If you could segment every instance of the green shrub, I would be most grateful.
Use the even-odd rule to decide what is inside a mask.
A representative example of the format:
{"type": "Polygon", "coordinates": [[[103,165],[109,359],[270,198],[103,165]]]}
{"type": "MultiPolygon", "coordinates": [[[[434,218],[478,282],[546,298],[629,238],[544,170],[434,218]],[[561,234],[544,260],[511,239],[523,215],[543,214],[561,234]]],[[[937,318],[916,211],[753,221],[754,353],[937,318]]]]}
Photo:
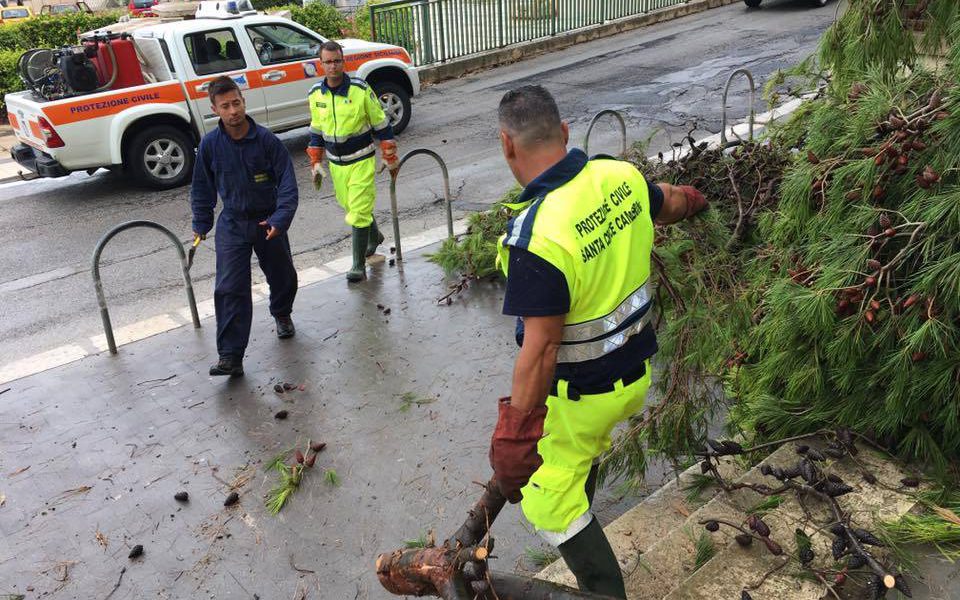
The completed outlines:
{"type": "Polygon", "coordinates": [[[345,37],[367,40],[371,40],[371,14],[370,5],[383,3],[388,0],[369,0],[359,6],[353,14],[347,17],[347,27],[344,33],[345,37]]]}
{"type": "Polygon", "coordinates": [[[0,25],[0,50],[17,51],[22,52],[34,48],[54,48],[77,43],[77,33],[105,27],[116,23],[122,12],[113,12],[98,14],[76,13],[54,16],[39,16],[26,20],[0,25]]]}
{"type": "Polygon", "coordinates": [[[0,115],[6,117],[6,106],[3,100],[3,96],[8,93],[19,91],[23,89],[23,85],[17,72],[17,63],[19,58],[22,53],[20,51],[6,50],[0,50],[0,115]]]}
{"type": "Polygon", "coordinates": [[[291,19],[328,38],[341,38],[343,30],[347,27],[347,21],[343,14],[334,7],[321,1],[314,1],[306,6],[290,5],[281,8],[288,8],[291,12],[291,19]]]}

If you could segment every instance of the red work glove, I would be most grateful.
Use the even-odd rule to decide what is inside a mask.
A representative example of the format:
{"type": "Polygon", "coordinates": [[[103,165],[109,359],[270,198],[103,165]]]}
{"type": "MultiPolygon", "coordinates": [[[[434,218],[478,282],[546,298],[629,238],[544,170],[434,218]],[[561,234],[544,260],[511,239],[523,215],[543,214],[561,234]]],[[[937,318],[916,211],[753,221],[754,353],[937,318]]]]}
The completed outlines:
{"type": "Polygon", "coordinates": [[[397,152],[397,143],[393,140],[382,140],[380,143],[382,160],[386,165],[388,169],[392,172],[397,170],[399,166],[399,160],[397,152]]]}
{"type": "Polygon", "coordinates": [[[306,149],[306,153],[310,160],[312,166],[321,163],[325,155],[325,151],[324,148],[316,146],[308,146],[306,149]]]}
{"type": "Polygon", "coordinates": [[[489,456],[501,493],[512,503],[517,503],[522,499],[521,488],[525,486],[533,474],[544,462],[537,451],[537,444],[543,435],[544,422],[547,411],[546,406],[541,405],[529,412],[524,412],[513,407],[508,396],[499,400],[499,417],[492,437],[489,456]]]}
{"type": "Polygon", "coordinates": [[[684,215],[684,219],[688,218],[706,209],[708,205],[707,201],[702,193],[692,186],[684,185],[679,187],[684,193],[686,201],[686,210],[684,215]]]}

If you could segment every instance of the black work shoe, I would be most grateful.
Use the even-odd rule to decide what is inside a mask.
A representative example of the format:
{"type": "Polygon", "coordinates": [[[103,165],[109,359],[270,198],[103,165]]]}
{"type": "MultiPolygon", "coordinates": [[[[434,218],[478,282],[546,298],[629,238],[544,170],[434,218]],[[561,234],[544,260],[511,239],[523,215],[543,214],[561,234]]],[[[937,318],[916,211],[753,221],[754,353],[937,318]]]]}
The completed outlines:
{"type": "Polygon", "coordinates": [[[219,357],[218,363],[210,367],[209,376],[229,376],[233,377],[240,376],[244,374],[242,363],[242,359],[228,356],[219,357]]]}
{"type": "Polygon", "coordinates": [[[278,338],[285,339],[295,336],[295,327],[290,315],[282,316],[275,317],[276,329],[278,338]]]}

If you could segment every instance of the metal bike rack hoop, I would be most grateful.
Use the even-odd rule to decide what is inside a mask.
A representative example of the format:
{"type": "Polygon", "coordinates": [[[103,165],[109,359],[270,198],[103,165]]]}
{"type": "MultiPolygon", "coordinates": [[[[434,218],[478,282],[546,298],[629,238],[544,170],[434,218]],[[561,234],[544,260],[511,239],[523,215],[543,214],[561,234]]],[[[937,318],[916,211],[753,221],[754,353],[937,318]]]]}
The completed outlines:
{"type": "Polygon", "coordinates": [[[156,222],[145,220],[135,220],[118,225],[103,235],[98,242],[93,253],[91,270],[108,346],[111,354],[117,354],[118,350],[116,345],[102,284],[99,263],[102,252],[107,243],[118,234],[129,229],[143,227],[157,230],[163,233],[171,240],[179,255],[189,305],[193,322],[195,328],[200,328],[201,326],[191,280],[187,266],[187,258],[181,242],[173,232],[156,222]]]}
{"type": "Polygon", "coordinates": [[[619,123],[621,135],[621,156],[625,155],[627,151],[627,142],[626,123],[624,118],[620,112],[612,109],[604,109],[597,113],[591,120],[584,138],[584,151],[589,157],[589,141],[591,133],[596,123],[605,115],[611,115],[615,117],[619,123]]]}
{"type": "Polygon", "coordinates": [[[734,78],[738,75],[744,75],[748,80],[750,87],[749,139],[749,141],[753,141],[754,137],[755,113],[755,102],[756,88],[753,75],[748,69],[742,68],[733,72],[729,77],[726,83],[723,95],[723,100],[722,121],[720,143],[724,148],[738,144],[740,142],[728,142],[726,134],[727,130],[727,101],[729,89],[734,78]]]}
{"type": "Polygon", "coordinates": [[[412,150],[406,153],[400,160],[396,170],[391,173],[390,193],[394,239],[394,245],[396,249],[396,260],[399,264],[402,260],[402,255],[396,187],[396,183],[402,166],[411,158],[418,155],[427,155],[436,160],[440,167],[442,172],[444,188],[444,197],[446,205],[448,232],[448,237],[453,238],[452,202],[450,195],[449,177],[448,170],[444,161],[437,153],[431,150],[422,148],[412,150]]]}

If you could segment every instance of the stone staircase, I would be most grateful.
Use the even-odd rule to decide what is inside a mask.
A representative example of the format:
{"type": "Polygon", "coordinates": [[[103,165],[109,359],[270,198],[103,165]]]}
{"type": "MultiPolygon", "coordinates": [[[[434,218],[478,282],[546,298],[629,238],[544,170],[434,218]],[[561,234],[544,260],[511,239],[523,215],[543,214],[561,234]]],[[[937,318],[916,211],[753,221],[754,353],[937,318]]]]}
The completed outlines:
{"type": "MultiPolygon", "coordinates": [[[[716,549],[714,557],[695,570],[695,541],[705,530],[700,521],[720,518],[741,525],[749,512],[764,498],[751,490],[739,490],[729,494],[712,488],[695,504],[688,503],[684,489],[700,470],[698,464],[669,483],[606,527],[605,531],[620,562],[630,600],[693,600],[740,599],[742,590],[749,588],[754,599],[817,600],[823,596],[825,587],[808,576],[801,579],[799,563],[793,559],[779,571],[769,573],[795,551],[794,530],[801,527],[813,538],[814,566],[833,566],[830,547],[833,536],[826,532],[817,535],[815,523],[829,523],[828,513],[815,501],[807,502],[806,510],[792,493],[781,494],[782,503],[763,517],[772,532],[770,537],[783,547],[784,556],[773,556],[762,543],[756,542],[746,548],[740,547],[733,539],[738,532],[725,526],[710,535],[716,549]],[[813,522],[805,516],[805,510],[813,517],[813,522]]],[[[850,512],[855,526],[871,529],[876,520],[896,518],[912,509],[915,504],[911,497],[899,491],[901,479],[906,476],[895,464],[862,447],[855,461],[850,457],[824,462],[826,472],[834,473],[855,488],[854,492],[840,498],[840,505],[850,512]],[[876,476],[877,485],[868,484],[861,474],[864,469],[876,476]]],[[[721,473],[727,481],[776,484],[775,480],[760,473],[760,465],[787,466],[797,463],[796,444],[788,443],[775,451],[753,468],[744,471],[732,458],[721,458],[721,473]]],[[[575,580],[561,560],[545,568],[537,577],[576,587],[575,580]]]]}

